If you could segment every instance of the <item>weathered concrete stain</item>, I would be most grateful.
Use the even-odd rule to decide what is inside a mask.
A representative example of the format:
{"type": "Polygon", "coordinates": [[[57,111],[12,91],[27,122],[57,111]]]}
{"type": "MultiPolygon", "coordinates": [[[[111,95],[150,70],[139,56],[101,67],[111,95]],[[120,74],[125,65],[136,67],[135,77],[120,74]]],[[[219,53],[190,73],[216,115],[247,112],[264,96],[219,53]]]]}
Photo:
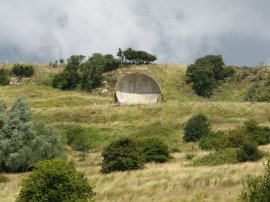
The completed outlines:
{"type": "Polygon", "coordinates": [[[149,76],[146,75],[141,73],[132,73],[134,74],[129,74],[124,77],[117,83],[116,88],[116,95],[117,101],[121,104],[153,104],[157,103],[158,99],[161,95],[161,90],[159,86],[155,80],[149,76]]]}

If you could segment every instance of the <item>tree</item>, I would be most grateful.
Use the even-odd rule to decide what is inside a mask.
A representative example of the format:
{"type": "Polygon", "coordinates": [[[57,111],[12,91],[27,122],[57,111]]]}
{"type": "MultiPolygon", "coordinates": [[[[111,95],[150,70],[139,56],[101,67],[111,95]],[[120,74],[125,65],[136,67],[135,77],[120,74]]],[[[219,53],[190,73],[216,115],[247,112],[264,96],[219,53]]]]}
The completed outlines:
{"type": "Polygon", "coordinates": [[[204,136],[205,136],[211,133],[210,124],[207,117],[203,114],[198,114],[193,116],[188,120],[184,129],[184,134],[183,138],[185,142],[193,142],[198,140],[204,136]]]}
{"type": "Polygon", "coordinates": [[[197,59],[194,64],[192,64],[187,67],[186,76],[186,81],[189,85],[191,82],[193,90],[195,91],[197,95],[206,97],[210,97],[213,93],[214,89],[219,85],[220,81],[221,81],[230,76],[234,73],[234,70],[230,67],[225,67],[225,65],[223,61],[222,56],[218,55],[208,55],[197,59]]]}
{"type": "Polygon", "coordinates": [[[106,147],[102,153],[103,160],[102,163],[102,167],[101,172],[104,173],[109,173],[115,171],[122,171],[139,169],[143,168],[144,164],[143,165],[143,160],[138,143],[134,140],[129,138],[124,138],[111,143],[111,144],[106,147]]]}
{"type": "Polygon", "coordinates": [[[39,161],[53,158],[59,156],[61,148],[59,136],[54,130],[45,126],[41,124],[37,124],[32,121],[32,116],[30,108],[26,99],[22,97],[18,97],[11,109],[9,113],[6,112],[6,108],[5,104],[1,103],[0,106],[0,117],[2,125],[0,129],[0,170],[8,172],[17,172],[31,170],[34,164],[39,161]]]}
{"type": "Polygon", "coordinates": [[[0,85],[1,85],[5,86],[10,84],[10,79],[7,72],[3,69],[0,69],[0,85]]]}
{"type": "Polygon", "coordinates": [[[119,51],[117,54],[121,61],[125,61],[125,63],[134,64],[149,64],[157,60],[157,58],[156,56],[149,53],[145,51],[140,50],[138,51],[132,49],[132,48],[128,48],[124,51],[123,52],[120,48],[119,51]]]}
{"type": "Polygon", "coordinates": [[[73,163],[62,159],[52,159],[54,160],[49,160],[36,164],[34,170],[27,178],[23,180],[22,188],[17,198],[16,202],[38,201],[43,202],[47,201],[54,202],[78,202],[76,201],[86,202],[94,196],[93,188],[90,186],[88,181],[84,174],[76,171],[73,163]]]}
{"type": "Polygon", "coordinates": [[[59,60],[60,64],[64,64],[65,62],[66,61],[62,58],[60,59],[59,60]]]}

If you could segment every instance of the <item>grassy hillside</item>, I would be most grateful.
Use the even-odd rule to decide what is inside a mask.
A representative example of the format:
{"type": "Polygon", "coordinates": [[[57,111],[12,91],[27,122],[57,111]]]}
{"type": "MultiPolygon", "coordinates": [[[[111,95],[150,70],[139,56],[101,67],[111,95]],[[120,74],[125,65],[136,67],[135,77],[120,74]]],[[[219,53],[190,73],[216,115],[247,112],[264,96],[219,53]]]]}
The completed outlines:
{"type": "MultiPolygon", "coordinates": [[[[190,87],[185,82],[186,65],[163,65],[135,66],[110,72],[105,75],[109,85],[107,93],[100,94],[100,90],[96,90],[92,93],[77,91],[63,91],[51,88],[48,84],[51,76],[57,72],[61,71],[63,67],[55,69],[46,65],[35,65],[36,73],[33,78],[19,81],[13,85],[0,88],[0,98],[8,102],[9,106],[14,102],[15,98],[21,95],[27,97],[31,105],[34,117],[38,120],[57,127],[62,133],[63,139],[65,136],[64,132],[71,127],[81,126],[87,131],[92,145],[92,150],[86,162],[78,162],[78,154],[70,150],[66,151],[69,157],[76,160],[78,169],[86,173],[91,183],[95,185],[97,194],[96,201],[235,201],[242,189],[242,178],[248,174],[258,174],[262,171],[264,159],[257,163],[251,163],[210,167],[195,167],[191,166],[192,161],[186,160],[185,155],[192,150],[195,155],[195,159],[206,154],[198,149],[196,144],[187,144],[182,142],[183,128],[184,124],[192,115],[201,112],[207,115],[213,125],[213,129],[228,130],[239,126],[245,121],[252,118],[265,125],[270,126],[270,103],[255,103],[244,102],[244,96],[252,81],[252,74],[242,75],[243,71],[239,70],[236,77],[227,81],[217,90],[211,99],[206,99],[196,96],[190,87]],[[125,136],[158,136],[166,142],[174,153],[175,159],[165,165],[149,164],[144,170],[103,175],[99,174],[100,152],[111,140],[125,136]],[[143,72],[154,77],[158,81],[167,102],[154,105],[119,106],[111,103],[114,91],[114,87],[118,79],[129,72],[143,72]]],[[[14,195],[19,192],[19,184],[24,174],[9,174],[10,182],[0,184],[0,201],[14,201],[14,195]]],[[[264,145],[263,150],[269,151],[270,147],[264,145]]]]}

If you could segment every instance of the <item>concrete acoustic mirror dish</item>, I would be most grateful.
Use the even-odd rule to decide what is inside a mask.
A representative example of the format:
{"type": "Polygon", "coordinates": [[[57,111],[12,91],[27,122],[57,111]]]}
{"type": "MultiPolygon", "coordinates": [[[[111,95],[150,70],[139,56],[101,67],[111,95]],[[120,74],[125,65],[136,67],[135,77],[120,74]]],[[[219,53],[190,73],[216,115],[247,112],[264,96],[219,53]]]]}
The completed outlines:
{"type": "Polygon", "coordinates": [[[160,87],[156,81],[151,77],[142,73],[130,73],[132,74],[128,74],[121,79],[119,81],[116,86],[115,102],[117,102],[120,104],[154,104],[158,102],[158,98],[162,95],[160,87]]]}

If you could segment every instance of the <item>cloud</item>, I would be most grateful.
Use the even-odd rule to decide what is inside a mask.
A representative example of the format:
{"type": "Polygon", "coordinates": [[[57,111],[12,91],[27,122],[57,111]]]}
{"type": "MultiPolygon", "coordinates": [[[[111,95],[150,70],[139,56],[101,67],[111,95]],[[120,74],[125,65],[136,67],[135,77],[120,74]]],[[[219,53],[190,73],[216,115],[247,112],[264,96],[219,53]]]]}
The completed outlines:
{"type": "Polygon", "coordinates": [[[184,0],[113,0],[48,0],[44,1],[28,0],[0,0],[0,61],[28,61],[43,62],[61,58],[66,58],[73,54],[90,55],[95,52],[116,53],[119,47],[124,48],[130,47],[149,51],[157,55],[160,63],[192,63],[196,58],[208,54],[222,54],[227,64],[246,65],[254,65],[261,61],[270,62],[270,46],[268,47],[270,40],[268,21],[270,14],[268,10],[270,2],[266,0],[255,1],[251,0],[196,0],[192,1],[184,0]]]}

